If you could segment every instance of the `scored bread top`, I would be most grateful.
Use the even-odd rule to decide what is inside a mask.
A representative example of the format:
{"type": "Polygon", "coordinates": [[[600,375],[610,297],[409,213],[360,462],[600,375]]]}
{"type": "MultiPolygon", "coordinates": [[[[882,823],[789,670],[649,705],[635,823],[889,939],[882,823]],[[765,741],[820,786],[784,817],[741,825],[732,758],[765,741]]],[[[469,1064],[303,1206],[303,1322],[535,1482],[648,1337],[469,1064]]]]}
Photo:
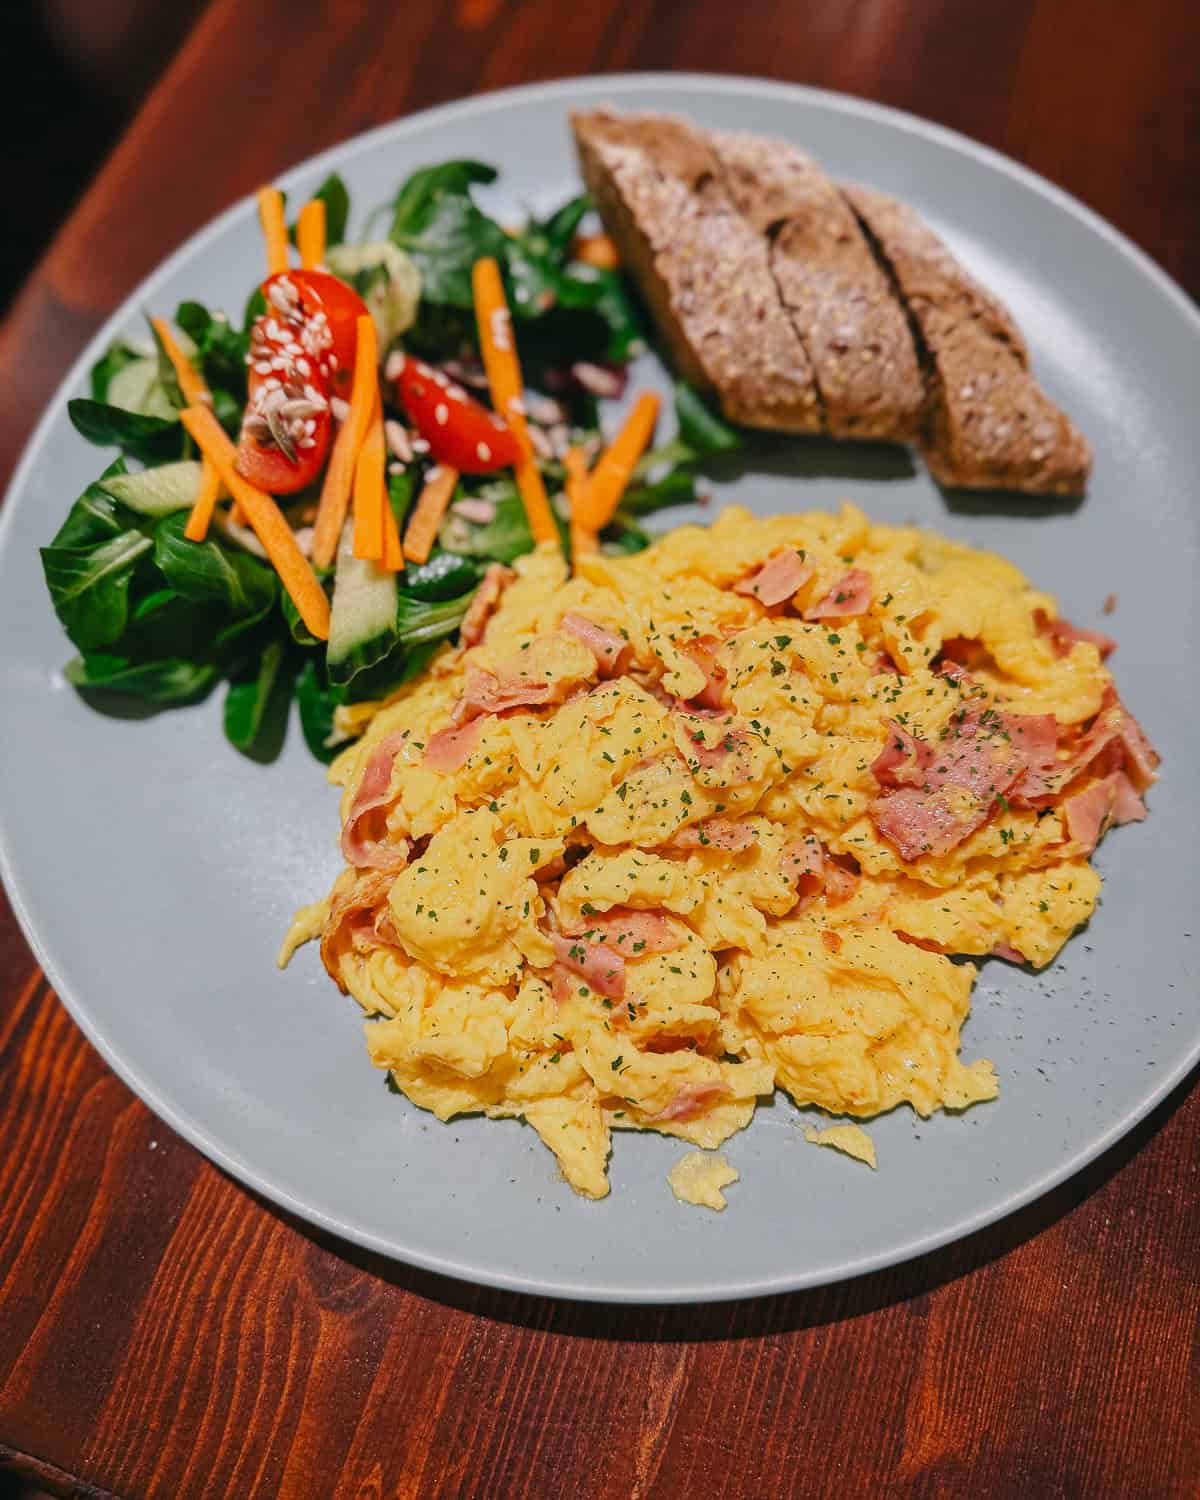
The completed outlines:
{"type": "Polygon", "coordinates": [[[782,299],[812,363],[828,429],[836,437],[907,441],[917,438],[925,405],[925,386],[907,317],[849,207],[834,184],[808,154],[787,143],[748,133],[717,131],[708,135],[735,205],[754,229],[769,240],[771,269],[782,299]]]}
{"type": "Polygon", "coordinates": [[[716,392],[726,417],[746,425],[802,432],[821,432],[823,423],[813,371],[802,342],[782,310],[770,267],[768,243],[737,211],[724,186],[718,164],[704,135],[683,121],[666,115],[622,116],[601,109],[571,116],[583,176],[625,265],[637,281],[667,341],[679,372],[696,386],[716,392]]]}
{"type": "Polygon", "coordinates": [[[1091,465],[1091,447],[1066,415],[1043,392],[1030,371],[1026,343],[1007,309],[965,271],[944,244],[911,208],[893,198],[862,187],[849,186],[842,190],[890,272],[918,329],[937,377],[929,427],[922,450],[934,477],[947,486],[1014,489],[1030,493],[1078,494],[1083,491],[1091,465]]]}

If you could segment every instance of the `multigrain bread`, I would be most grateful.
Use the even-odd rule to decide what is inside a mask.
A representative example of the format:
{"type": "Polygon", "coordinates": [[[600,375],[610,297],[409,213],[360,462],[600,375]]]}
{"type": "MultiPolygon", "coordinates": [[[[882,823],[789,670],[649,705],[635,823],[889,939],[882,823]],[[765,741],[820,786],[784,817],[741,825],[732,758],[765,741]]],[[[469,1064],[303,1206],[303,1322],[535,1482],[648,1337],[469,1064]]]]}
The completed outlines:
{"type": "Polygon", "coordinates": [[[848,186],[843,191],[905,302],[935,375],[929,428],[921,447],[933,476],[946,486],[1013,489],[1029,493],[1078,494],[1084,489],[1091,465],[1091,446],[1066,415],[1043,392],[1030,371],[1028,350],[1018,327],[1002,304],[970,277],[945,246],[912,209],[897,200],[862,187],[848,186]]]}
{"type": "Polygon", "coordinates": [[[824,426],[811,363],[789,319],[782,312],[769,261],[769,244],[737,211],[724,186],[717,161],[705,136],[682,120],[660,115],[620,116],[601,110],[571,116],[583,177],[625,266],[640,286],[682,376],[702,389],[715,391],[726,416],[741,424],[800,432],[820,432],[824,426]]]}
{"type": "Polygon", "coordinates": [[[912,441],[918,437],[925,405],[925,386],[908,321],[844,197],[808,154],[786,143],[743,132],[713,132],[708,136],[732,198],[745,220],[769,243],[770,266],[783,304],[811,361],[828,431],[835,437],[912,441]]]}

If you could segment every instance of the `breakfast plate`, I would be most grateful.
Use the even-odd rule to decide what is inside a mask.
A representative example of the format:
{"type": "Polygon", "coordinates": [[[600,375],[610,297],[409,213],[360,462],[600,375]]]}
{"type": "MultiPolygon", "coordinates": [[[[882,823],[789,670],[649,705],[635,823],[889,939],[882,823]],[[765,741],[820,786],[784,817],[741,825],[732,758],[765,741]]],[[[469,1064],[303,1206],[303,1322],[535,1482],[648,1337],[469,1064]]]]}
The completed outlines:
{"type": "Polygon", "coordinates": [[[479,157],[503,169],[490,203],[499,215],[556,204],[578,184],[565,116],[583,101],[676,111],[710,127],[747,128],[803,143],[836,178],[863,181],[912,203],[1019,319],[1046,389],[1074,415],[1095,446],[1095,473],[1082,503],[942,491],[898,449],[781,440],[762,464],[723,464],[713,490],[759,513],[833,508],[849,498],[878,523],[916,523],[1009,558],[1075,622],[1117,636],[1120,691],[1165,758],[1148,819],[1102,847],[1103,909],[1041,973],[985,962],[964,1033],[964,1050],[995,1062],[1001,1096],[962,1115],[921,1120],[902,1107],[871,1125],[880,1163],[875,1174],[804,1142],[814,1116],[779,1096],[724,1148],[741,1175],[721,1216],[681,1207],[665,1185],[681,1146],[659,1135],[618,1136],[611,1166],[613,1195],[598,1203],[573,1197],[531,1129],[466,1117],[444,1125],[392,1094],[364,1063],[358,1012],[335,995],[311,948],[279,974],[272,957],[296,907],[323,895],[339,867],[337,802],[294,729],[270,768],[234,754],[213,731],[216,701],[146,716],[87,702],[61,676],[65,648],[35,561],[69,502],[95,475],[95,457],[72,432],[64,407],[115,334],[134,331],[141,308],[168,313],[185,297],[237,309],[262,256],[251,204],[237,205],[180,249],[99,332],[43,418],[17,471],[0,520],[0,607],[13,647],[3,662],[5,779],[0,799],[2,870],[18,916],[59,995],[101,1054],[154,1111],[221,1166],[286,1209],[349,1240],[436,1272],[529,1293],[618,1301],[697,1301],[781,1292],[837,1280],[915,1256],[986,1225],[1059,1182],[1129,1130],[1200,1058],[1193,952],[1197,812],[1186,774],[1200,753],[1188,686],[1194,673],[1200,524],[1192,490],[1200,456],[1190,398],[1200,366],[1200,319],[1187,299],[1139,252],[1073,200],[995,153],[911,117],[821,92],[748,80],[643,75],[539,85],[433,110],[351,141],[285,175],[282,185],[301,198],[335,167],[363,207],[385,202],[404,173],[433,160],[479,157]]]}

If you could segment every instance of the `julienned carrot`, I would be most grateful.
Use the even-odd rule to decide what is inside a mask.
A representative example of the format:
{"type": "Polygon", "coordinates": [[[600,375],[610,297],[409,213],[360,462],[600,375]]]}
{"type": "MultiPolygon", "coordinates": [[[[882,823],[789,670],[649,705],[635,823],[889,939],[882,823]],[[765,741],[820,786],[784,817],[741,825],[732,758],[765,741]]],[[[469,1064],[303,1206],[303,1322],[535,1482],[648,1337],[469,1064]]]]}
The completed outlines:
{"type": "Polygon", "coordinates": [[[165,320],[154,316],[150,321],[164,352],[170,361],[185,402],[189,405],[211,402],[211,395],[203,378],[179,345],[165,320]]]}
{"type": "Polygon", "coordinates": [[[289,270],[288,239],[284,215],[283,197],[279,190],[269,186],[258,189],[257,198],[260,220],[265,239],[268,269],[270,275],[289,270]]]}
{"type": "Polygon", "coordinates": [[[385,571],[398,572],[403,569],[405,560],[397,523],[385,483],[382,499],[383,547],[380,565],[385,571]]]}
{"type": "Polygon", "coordinates": [[[598,532],[610,521],[629,483],[633,470],[652,437],[659,408],[659,397],[646,391],[640,395],[621,430],[599,459],[591,475],[581,519],[589,529],[598,532]]]}
{"type": "Polygon", "coordinates": [[[533,537],[538,542],[557,540],[558,534],[544,486],[528,437],[522,401],[524,386],[498,263],[493,257],[485,257],[475,261],[472,271],[472,289],[481,350],[494,408],[505,418],[520,443],[524,456],[515,467],[515,477],[533,537]]]}
{"type": "MultiPolygon", "coordinates": [[[[178,343],[164,319],[155,316],[150,321],[163,350],[173,367],[182,396],[188,405],[211,404],[211,395],[203,378],[178,343]]],[[[191,541],[203,541],[206,537],[220,489],[220,478],[212,461],[205,456],[202,460],[202,476],[201,485],[185,528],[185,536],[191,541]]]]}
{"type": "Polygon", "coordinates": [[[319,639],[328,639],[329,607],[327,598],[310,565],[300,550],[294,534],[273,498],[244,479],[235,468],[235,449],[208,406],[194,405],[180,412],[180,420],[201,451],[212,461],[226,487],[243,508],[253,529],[309,631],[319,639]]]}
{"type": "Polygon", "coordinates": [[[323,199],[316,198],[306,202],[299,214],[296,229],[296,239],[302,266],[308,269],[319,267],[324,261],[326,245],[326,205],[323,199]]]}
{"type": "Polygon", "coordinates": [[[358,452],[378,397],[377,342],[374,322],[368,313],[357,317],[355,365],[349,411],[334,443],[324,478],[313,535],[312,556],[316,565],[325,569],[332,564],[346,516],[358,452]]]}
{"type": "Polygon", "coordinates": [[[620,265],[619,253],[613,239],[606,233],[576,236],[572,245],[572,255],[574,259],[601,269],[612,270],[618,269],[620,265]]]}
{"type": "Polygon", "coordinates": [[[383,553],[383,508],[386,503],[385,488],[385,442],[381,402],[377,392],[371,416],[357,454],[353,481],[354,553],[356,558],[380,561],[383,553]]]}
{"type": "Polygon", "coordinates": [[[458,470],[443,464],[430,472],[407,525],[403,545],[404,555],[407,561],[423,565],[428,559],[440,526],[455,491],[459,476],[458,470]]]}
{"type": "Polygon", "coordinates": [[[582,519],[585,510],[588,481],[588,471],[586,458],[581,448],[571,447],[564,453],[563,462],[566,472],[565,491],[570,507],[570,527],[571,549],[573,560],[597,550],[598,544],[597,534],[586,525],[582,519]]]}
{"type": "Polygon", "coordinates": [[[202,474],[200,487],[185,527],[184,535],[189,541],[200,542],[206,539],[209,527],[221,489],[220,475],[214,461],[205,453],[202,457],[202,474]]]}

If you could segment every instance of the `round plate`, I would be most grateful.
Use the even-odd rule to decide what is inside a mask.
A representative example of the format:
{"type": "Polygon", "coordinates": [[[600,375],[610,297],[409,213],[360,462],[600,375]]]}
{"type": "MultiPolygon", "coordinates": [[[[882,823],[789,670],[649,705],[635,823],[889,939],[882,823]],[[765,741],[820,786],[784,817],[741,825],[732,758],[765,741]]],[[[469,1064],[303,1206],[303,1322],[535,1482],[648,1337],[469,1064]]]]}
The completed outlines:
{"type": "Polygon", "coordinates": [[[578,188],[565,114],[583,101],[676,110],[707,126],[750,128],[807,146],[834,177],[865,180],[911,202],[1012,309],[1027,334],[1039,376],[1095,443],[1095,478],[1082,505],[944,495],[901,451],[798,441],[772,473],[747,472],[719,492],[763,512],[829,507],[850,496],[880,522],[917,522],[1010,557],[1080,625],[1098,625],[1102,601],[1114,592],[1120,690],[1166,758],[1147,822],[1107,839],[1097,860],[1105,879],[1102,910],[1040,976],[992,961],[983,968],[963,1038],[964,1056],[994,1059],[1003,1088],[998,1102],[924,1122],[904,1108],[874,1123],[878,1173],[804,1144],[801,1113],[781,1094],[724,1148],[742,1175],[722,1216],[676,1204],[664,1179],[682,1144],[652,1134],[616,1135],[607,1201],[577,1199],[530,1128],[470,1118],[444,1125],[389,1092],[366,1058],[357,1006],[337,994],[310,947],[281,975],[273,956],[293,908],[324,893],[338,869],[336,800],[293,726],[281,760],[266,767],[237,756],[221,737],[218,701],[135,719],[89,708],[59,675],[71,652],[48,603],[36,552],[107,459],[73,434],[64,407],[109,339],[190,297],[238,311],[263,262],[253,206],[242,201],[178,251],[96,335],[40,423],[4,505],[0,573],[4,777],[0,794],[3,871],[21,923],[64,1003],[112,1067],[168,1123],[231,1173],[291,1211],[359,1244],[440,1272],[526,1292],[623,1301],[693,1301],[785,1291],[847,1277],[927,1251],[1005,1214],[1078,1169],[1140,1119],[1200,1056],[1193,953],[1200,715],[1194,711],[1200,453],[1194,399],[1200,368],[1200,318],[1178,289],[1128,242],[1066,195],[996,154],[919,120],[843,97],[748,80],[642,75],[540,85],[437,109],[355,139],[285,175],[294,202],[334,167],[348,179],[359,225],[413,167],[449,157],[478,156],[502,168],[496,205],[545,207],[578,188]]]}

